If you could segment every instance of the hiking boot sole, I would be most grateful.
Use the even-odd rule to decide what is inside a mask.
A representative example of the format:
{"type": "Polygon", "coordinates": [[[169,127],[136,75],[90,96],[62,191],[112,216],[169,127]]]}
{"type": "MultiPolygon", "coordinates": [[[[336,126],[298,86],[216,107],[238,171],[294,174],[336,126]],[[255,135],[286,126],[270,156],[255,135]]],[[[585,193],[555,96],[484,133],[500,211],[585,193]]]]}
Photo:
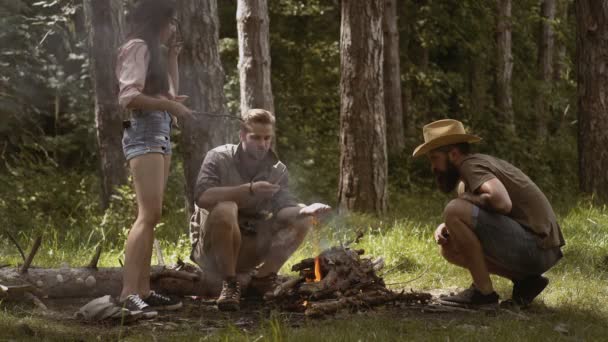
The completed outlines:
{"type": "Polygon", "coordinates": [[[446,306],[462,308],[476,310],[474,309],[481,310],[494,310],[498,308],[499,307],[499,303],[498,302],[494,303],[482,304],[472,304],[455,302],[438,299],[438,303],[446,306]]]}

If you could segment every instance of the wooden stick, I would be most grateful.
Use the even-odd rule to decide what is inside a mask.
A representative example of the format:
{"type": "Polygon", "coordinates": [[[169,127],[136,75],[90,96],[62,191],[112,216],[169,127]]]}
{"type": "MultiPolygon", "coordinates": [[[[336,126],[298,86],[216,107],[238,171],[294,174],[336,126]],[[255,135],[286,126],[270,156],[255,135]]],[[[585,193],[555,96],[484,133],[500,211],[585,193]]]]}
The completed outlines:
{"type": "Polygon", "coordinates": [[[97,270],[97,268],[98,262],[101,254],[102,248],[100,244],[96,249],[96,251],[88,266],[86,267],[88,268],[97,270]]]}
{"type": "Polygon", "coordinates": [[[297,284],[305,280],[304,279],[303,277],[296,277],[298,278],[293,278],[277,286],[273,294],[275,297],[279,297],[281,295],[285,292],[292,288],[297,284]]]}
{"type": "Polygon", "coordinates": [[[27,273],[27,271],[31,264],[40,246],[42,241],[42,237],[38,237],[35,241],[29,254],[21,268],[20,271],[21,274],[27,273]]]}
{"type": "Polygon", "coordinates": [[[49,310],[48,309],[48,307],[36,296],[29,292],[25,292],[27,293],[24,293],[24,297],[32,301],[36,306],[45,311],[49,310]]]}
{"type": "Polygon", "coordinates": [[[159,265],[164,266],[165,264],[163,255],[161,247],[159,241],[156,239],[154,239],[154,248],[156,252],[157,256],[157,260],[159,265]]]}
{"type": "Polygon", "coordinates": [[[20,246],[16,240],[9,232],[5,230],[5,232],[8,236],[9,238],[17,248],[22,257],[25,263],[26,258],[23,250],[20,246]]]}

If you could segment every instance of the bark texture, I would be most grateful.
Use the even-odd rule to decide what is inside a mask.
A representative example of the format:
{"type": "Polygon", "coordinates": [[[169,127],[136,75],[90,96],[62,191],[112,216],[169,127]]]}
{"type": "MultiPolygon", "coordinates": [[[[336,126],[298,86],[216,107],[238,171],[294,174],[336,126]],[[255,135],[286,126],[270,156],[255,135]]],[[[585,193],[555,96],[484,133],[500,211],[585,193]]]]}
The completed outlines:
{"type": "Polygon", "coordinates": [[[385,94],[384,99],[385,104],[387,135],[387,141],[392,142],[387,146],[389,154],[398,154],[402,152],[405,146],[405,132],[403,119],[402,94],[399,49],[399,34],[397,24],[397,4],[396,0],[385,0],[385,9],[383,21],[384,45],[384,90],[385,94]]]}
{"type": "Polygon", "coordinates": [[[237,0],[237,23],[239,50],[239,60],[238,64],[240,81],[241,113],[245,113],[249,108],[260,108],[268,110],[274,113],[274,103],[271,84],[271,62],[269,40],[269,21],[267,0],[252,1],[248,0],[237,0]]]}
{"type": "Polygon", "coordinates": [[[123,12],[123,3],[119,0],[85,0],[84,5],[87,27],[89,27],[89,45],[90,69],[95,96],[95,117],[97,138],[100,160],[100,168],[102,183],[102,193],[101,204],[104,209],[108,207],[112,193],[117,186],[124,184],[127,180],[127,171],[122,146],[122,127],[123,111],[118,102],[118,82],[115,74],[116,52],[123,39],[123,29],[124,25],[123,12]]]}
{"type": "Polygon", "coordinates": [[[340,140],[341,153],[340,162],[340,178],[338,195],[340,211],[359,211],[380,214],[386,212],[387,198],[387,163],[383,79],[383,44],[382,21],[384,6],[384,0],[357,1],[353,0],[343,0],[342,5],[341,32],[340,48],[341,52],[341,74],[340,91],[341,95],[340,140]]]}
{"type": "Polygon", "coordinates": [[[576,2],[577,40],[578,109],[578,121],[579,177],[581,190],[588,193],[594,193],[604,202],[608,201],[608,100],[608,1],[580,0],[576,2]]]}
{"type": "Polygon", "coordinates": [[[541,17],[540,32],[538,48],[538,67],[539,93],[536,100],[537,128],[538,139],[545,140],[548,134],[548,127],[550,115],[550,110],[548,100],[551,93],[551,88],[553,77],[553,66],[554,48],[555,44],[553,24],[556,12],[556,0],[543,0],[541,4],[541,17]]]}
{"type": "Polygon", "coordinates": [[[513,66],[512,45],[511,5],[511,0],[497,0],[497,6],[496,40],[497,48],[496,87],[496,106],[502,125],[511,133],[515,132],[514,116],[512,102],[512,94],[511,83],[513,66]]]}
{"type": "Polygon", "coordinates": [[[197,111],[195,121],[190,120],[180,123],[181,129],[181,147],[184,161],[185,191],[189,212],[193,212],[194,196],[194,190],[199,170],[206,153],[213,148],[228,142],[232,123],[227,118],[213,117],[204,114],[226,114],[225,99],[223,89],[225,76],[221,62],[218,48],[219,36],[219,23],[216,0],[180,0],[178,4],[178,12],[180,16],[180,29],[184,44],[180,59],[180,93],[190,96],[187,106],[197,111]]]}
{"type": "MultiPolygon", "coordinates": [[[[49,298],[89,298],[107,295],[118,296],[122,288],[122,279],[123,269],[119,267],[105,268],[61,268],[57,269],[31,268],[23,275],[17,268],[0,268],[0,284],[10,289],[28,286],[28,291],[49,298]]],[[[207,295],[205,288],[205,279],[203,274],[199,272],[170,270],[162,266],[153,266],[151,272],[151,289],[164,293],[184,296],[189,295],[207,295]]]]}

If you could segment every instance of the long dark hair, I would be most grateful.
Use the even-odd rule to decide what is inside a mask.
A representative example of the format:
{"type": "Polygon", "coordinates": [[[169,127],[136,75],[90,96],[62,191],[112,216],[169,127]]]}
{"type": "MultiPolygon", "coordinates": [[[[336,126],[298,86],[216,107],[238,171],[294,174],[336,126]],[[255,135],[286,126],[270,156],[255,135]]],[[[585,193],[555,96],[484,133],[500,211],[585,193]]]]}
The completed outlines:
{"type": "Polygon", "coordinates": [[[162,29],[168,25],[176,11],[176,3],[172,0],[139,0],[128,17],[130,24],[130,32],[127,37],[129,39],[141,39],[145,41],[150,55],[150,60],[147,72],[146,83],[143,92],[148,95],[167,94],[169,89],[168,76],[168,69],[166,59],[162,53],[159,38],[162,29]]]}

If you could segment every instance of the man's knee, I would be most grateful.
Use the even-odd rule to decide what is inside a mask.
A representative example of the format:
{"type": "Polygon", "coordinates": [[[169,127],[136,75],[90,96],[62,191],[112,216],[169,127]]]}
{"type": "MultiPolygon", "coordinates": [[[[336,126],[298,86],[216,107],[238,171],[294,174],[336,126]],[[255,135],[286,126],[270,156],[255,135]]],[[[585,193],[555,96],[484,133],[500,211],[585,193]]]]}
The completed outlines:
{"type": "Polygon", "coordinates": [[[461,199],[455,199],[450,201],[444,209],[443,216],[447,226],[450,228],[450,224],[456,221],[460,221],[467,224],[471,221],[472,213],[472,205],[471,203],[461,199]]]}
{"type": "Polygon", "coordinates": [[[214,227],[219,226],[231,227],[238,223],[238,207],[236,203],[231,201],[219,202],[214,208],[213,208],[209,214],[208,220],[210,225],[214,227]]]}
{"type": "Polygon", "coordinates": [[[460,266],[464,266],[464,259],[462,255],[452,244],[447,244],[445,245],[441,245],[439,249],[440,249],[440,253],[444,259],[450,263],[460,266]]]}
{"type": "Polygon", "coordinates": [[[457,258],[459,254],[451,244],[447,244],[443,245],[440,245],[439,248],[440,253],[443,258],[449,261],[453,260],[457,258]]]}

